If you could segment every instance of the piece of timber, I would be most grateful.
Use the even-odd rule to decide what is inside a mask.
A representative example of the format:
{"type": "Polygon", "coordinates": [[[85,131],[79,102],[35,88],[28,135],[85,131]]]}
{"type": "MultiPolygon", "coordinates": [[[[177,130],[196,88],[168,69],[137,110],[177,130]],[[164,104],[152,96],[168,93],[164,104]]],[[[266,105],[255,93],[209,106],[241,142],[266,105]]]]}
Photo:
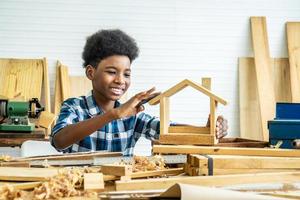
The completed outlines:
{"type": "Polygon", "coordinates": [[[294,182],[298,182],[300,178],[300,172],[278,172],[274,173],[260,173],[256,174],[228,175],[206,176],[188,177],[180,177],[172,178],[174,177],[164,178],[155,178],[144,180],[116,181],[116,191],[129,190],[147,190],[160,189],[164,189],[168,188],[177,183],[182,183],[196,185],[218,187],[225,186],[229,186],[241,184],[260,183],[273,183],[294,182]]]}
{"type": "Polygon", "coordinates": [[[170,168],[172,169],[157,170],[153,171],[149,171],[135,172],[131,174],[131,178],[135,178],[150,177],[156,176],[173,175],[178,175],[184,172],[183,169],[184,168],[172,168],[174,169],[170,168]]]}
{"type": "Polygon", "coordinates": [[[7,184],[8,186],[8,184],[14,187],[14,189],[25,190],[32,189],[40,185],[42,183],[40,182],[27,182],[25,183],[7,183],[3,185],[0,185],[0,191],[4,186],[5,188],[7,184]]]}
{"type": "Polygon", "coordinates": [[[160,135],[159,140],[160,143],[165,144],[188,144],[207,145],[214,145],[214,140],[215,136],[214,135],[206,134],[196,134],[172,133],[173,134],[168,134],[160,135]]]}
{"type": "Polygon", "coordinates": [[[264,142],[269,140],[269,134],[267,126],[267,121],[273,119],[275,114],[275,95],[273,75],[273,70],[271,66],[269,50],[268,37],[267,30],[266,17],[251,17],[250,19],[251,25],[252,41],[254,54],[255,68],[257,82],[260,112],[262,129],[263,137],[264,142]]]}
{"type": "Polygon", "coordinates": [[[201,154],[222,155],[242,155],[263,156],[284,157],[284,156],[289,157],[299,157],[300,155],[300,150],[284,149],[261,148],[253,148],[231,147],[226,147],[204,146],[182,145],[154,145],[153,148],[153,153],[161,153],[188,154],[201,154]]]}
{"type": "Polygon", "coordinates": [[[267,147],[269,145],[268,142],[264,141],[260,141],[256,140],[241,138],[221,138],[220,140],[219,138],[219,143],[214,146],[238,147],[255,147],[260,148],[267,147]]]}
{"type": "Polygon", "coordinates": [[[169,135],[171,133],[193,133],[197,134],[199,133],[204,134],[208,134],[210,133],[210,129],[209,127],[205,127],[189,126],[170,126],[168,131],[169,135]]]}
{"type": "Polygon", "coordinates": [[[106,175],[125,176],[130,176],[132,173],[132,166],[130,165],[115,165],[109,164],[111,165],[102,165],[101,168],[101,172],[106,175]]]}
{"type": "Polygon", "coordinates": [[[14,167],[0,167],[0,180],[19,181],[43,181],[50,177],[51,177],[58,174],[59,169],[51,168],[32,168],[14,167]]]}
{"type": "Polygon", "coordinates": [[[191,161],[189,162],[192,166],[202,168],[207,166],[208,158],[212,159],[214,169],[300,169],[300,158],[296,157],[275,157],[253,156],[244,156],[222,155],[206,155],[190,154],[191,161]]]}

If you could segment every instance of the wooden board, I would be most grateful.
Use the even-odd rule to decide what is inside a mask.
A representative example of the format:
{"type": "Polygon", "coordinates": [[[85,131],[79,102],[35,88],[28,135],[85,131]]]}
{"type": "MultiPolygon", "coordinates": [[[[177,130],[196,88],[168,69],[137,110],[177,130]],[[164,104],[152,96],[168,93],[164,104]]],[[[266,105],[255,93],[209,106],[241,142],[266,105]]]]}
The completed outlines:
{"type": "Polygon", "coordinates": [[[291,85],[292,101],[295,102],[300,102],[300,51],[300,22],[287,22],[286,26],[287,36],[287,42],[289,58],[290,66],[290,72],[291,76],[290,80],[291,85]]]}
{"type": "Polygon", "coordinates": [[[260,110],[261,122],[263,138],[264,142],[269,140],[269,135],[267,125],[267,121],[273,119],[275,114],[275,96],[272,73],[273,74],[270,61],[269,49],[267,32],[266,21],[266,17],[251,17],[251,23],[252,41],[254,53],[255,61],[255,68],[257,83],[258,91],[258,95],[260,110]]]}
{"type": "Polygon", "coordinates": [[[263,156],[267,156],[280,157],[284,156],[289,157],[299,157],[300,155],[300,150],[284,149],[261,148],[252,148],[224,147],[204,146],[182,145],[154,145],[153,148],[153,153],[165,153],[186,154],[201,154],[222,155],[242,155],[263,156]]]}
{"type": "Polygon", "coordinates": [[[182,183],[196,185],[209,186],[216,187],[225,186],[229,186],[241,184],[260,183],[277,183],[294,182],[298,182],[300,177],[300,172],[278,172],[274,173],[264,173],[254,174],[230,175],[208,176],[186,177],[166,178],[162,178],[158,179],[158,178],[138,180],[124,181],[116,181],[116,191],[129,190],[142,190],[161,189],[165,189],[177,183],[182,183]]]}
{"type": "Polygon", "coordinates": [[[14,167],[0,167],[0,180],[19,181],[43,181],[50,177],[51,177],[58,174],[58,169],[52,168],[32,168],[14,167]]]}
{"type": "MultiPolygon", "coordinates": [[[[240,118],[240,134],[242,138],[246,138],[258,140],[263,140],[262,127],[260,121],[259,103],[258,98],[257,86],[255,70],[254,58],[239,58],[239,96],[240,118]]],[[[271,61],[273,67],[275,92],[276,102],[291,102],[291,96],[289,68],[289,62],[287,58],[272,58],[271,61]]]]}
{"type": "Polygon", "coordinates": [[[57,62],[56,71],[55,87],[54,96],[54,114],[57,115],[59,114],[62,102],[63,102],[62,95],[61,81],[60,74],[60,65],[59,61],[57,62]]]}
{"type": "Polygon", "coordinates": [[[92,90],[92,84],[90,80],[87,77],[83,76],[71,76],[69,77],[70,81],[70,90],[71,94],[70,95],[71,97],[75,97],[85,95],[87,95],[88,92],[92,90]]]}
{"type": "Polygon", "coordinates": [[[43,59],[18,59],[0,58],[0,80],[1,84],[10,84],[9,80],[12,81],[11,76],[15,77],[15,81],[11,83],[16,86],[10,88],[8,91],[6,87],[0,87],[0,95],[7,96],[11,97],[19,94],[24,97],[25,100],[28,100],[32,98],[38,98],[41,100],[43,76],[44,68],[45,64],[43,59]]]}

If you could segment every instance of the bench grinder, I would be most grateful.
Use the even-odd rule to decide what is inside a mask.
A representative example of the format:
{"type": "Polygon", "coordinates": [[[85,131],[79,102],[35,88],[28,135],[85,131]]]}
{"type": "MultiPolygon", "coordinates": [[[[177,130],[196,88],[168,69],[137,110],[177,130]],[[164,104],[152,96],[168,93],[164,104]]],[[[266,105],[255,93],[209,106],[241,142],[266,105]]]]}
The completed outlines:
{"type": "Polygon", "coordinates": [[[29,132],[34,131],[35,127],[35,125],[29,121],[29,118],[38,118],[41,111],[45,110],[44,109],[39,102],[37,98],[32,98],[31,100],[27,101],[20,101],[14,100],[0,99],[0,131],[3,132],[29,132]]]}

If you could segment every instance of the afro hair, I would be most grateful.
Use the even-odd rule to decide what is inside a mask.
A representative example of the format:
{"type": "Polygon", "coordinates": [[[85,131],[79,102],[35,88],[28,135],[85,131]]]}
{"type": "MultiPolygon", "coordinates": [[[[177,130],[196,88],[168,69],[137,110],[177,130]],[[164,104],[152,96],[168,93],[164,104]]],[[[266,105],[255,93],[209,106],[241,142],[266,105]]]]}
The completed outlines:
{"type": "Polygon", "coordinates": [[[91,65],[96,68],[100,61],[110,56],[117,55],[121,55],[128,56],[131,62],[138,57],[139,51],[135,40],[128,35],[122,31],[117,29],[112,30],[101,30],[88,37],[82,55],[83,61],[84,59],[83,67],[86,67],[87,65],[91,65]]]}

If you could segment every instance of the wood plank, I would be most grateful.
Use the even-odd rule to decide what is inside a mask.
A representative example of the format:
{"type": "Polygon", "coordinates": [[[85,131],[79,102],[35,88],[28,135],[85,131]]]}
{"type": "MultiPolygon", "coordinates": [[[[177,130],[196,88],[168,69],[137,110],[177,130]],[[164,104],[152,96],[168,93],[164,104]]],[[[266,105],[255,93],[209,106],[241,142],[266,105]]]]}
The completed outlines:
{"type": "Polygon", "coordinates": [[[56,117],[55,114],[51,113],[47,111],[42,111],[40,115],[37,122],[36,126],[43,127],[47,129],[51,128],[51,126],[55,120],[56,117]]]}
{"type": "MultiPolygon", "coordinates": [[[[27,182],[23,183],[11,183],[10,185],[14,187],[14,189],[25,190],[33,189],[34,188],[39,186],[40,184],[41,186],[41,182],[27,182]]],[[[0,190],[4,187],[6,186],[4,184],[3,187],[0,183],[0,190]]],[[[10,183],[5,183],[8,184],[10,183]]]]}
{"type": "Polygon", "coordinates": [[[60,67],[60,77],[62,92],[62,99],[63,101],[69,98],[70,98],[71,93],[70,88],[70,82],[68,68],[67,66],[61,64],[60,67]]]}
{"type": "Polygon", "coordinates": [[[85,95],[90,91],[92,90],[92,84],[90,80],[85,76],[71,76],[69,77],[70,81],[70,95],[71,97],[75,97],[85,95]]]}
{"type": "MultiPolygon", "coordinates": [[[[240,174],[251,174],[255,175],[258,173],[264,173],[281,172],[300,172],[300,170],[290,169],[246,169],[217,169],[219,168],[215,169],[215,167],[212,172],[213,172],[212,174],[213,176],[218,175],[223,175],[240,174]]],[[[208,170],[207,168],[199,168],[197,169],[198,174],[197,175],[203,176],[207,176],[209,175],[208,170]]]]}
{"type": "Polygon", "coordinates": [[[44,95],[45,100],[44,98],[45,104],[45,111],[49,112],[49,113],[51,112],[50,93],[49,76],[48,68],[48,64],[46,58],[43,58],[43,83],[44,93],[45,97],[44,95]]]}
{"type": "Polygon", "coordinates": [[[61,107],[62,101],[63,103],[62,94],[61,80],[60,69],[60,65],[61,65],[59,61],[57,61],[56,72],[55,86],[54,97],[54,114],[57,115],[59,114],[61,107]]]}
{"type": "Polygon", "coordinates": [[[160,135],[168,134],[169,125],[170,121],[169,116],[170,118],[170,107],[169,98],[167,97],[162,97],[164,98],[160,99],[160,135]]]}
{"type": "Polygon", "coordinates": [[[130,165],[101,165],[101,172],[106,175],[124,176],[130,176],[132,173],[132,166],[130,165]]]}
{"type": "MultiPolygon", "coordinates": [[[[258,96],[256,78],[255,69],[254,58],[247,57],[249,58],[239,58],[239,89],[240,123],[240,134],[242,138],[248,138],[258,140],[262,140],[262,129],[260,116],[258,96]]],[[[289,68],[289,63],[287,58],[272,58],[271,61],[273,69],[274,75],[274,81],[276,102],[291,102],[291,96],[289,68]]]]}
{"type": "Polygon", "coordinates": [[[274,173],[269,173],[249,174],[227,175],[207,176],[185,177],[180,177],[172,178],[174,177],[164,178],[156,178],[144,180],[116,181],[116,191],[129,190],[143,190],[160,189],[164,189],[168,188],[176,183],[182,183],[196,185],[218,187],[225,186],[229,186],[241,184],[260,183],[275,183],[294,182],[298,182],[300,177],[300,172],[278,172],[274,173]]]}
{"type": "Polygon", "coordinates": [[[95,191],[97,192],[104,191],[104,183],[103,174],[101,173],[84,173],[84,190],[87,191],[95,191]]]}
{"type": "MultiPolygon", "coordinates": [[[[213,165],[214,169],[300,169],[300,158],[296,157],[277,157],[255,156],[249,156],[227,155],[206,155],[209,157],[213,159],[213,165]]],[[[208,158],[202,155],[194,154],[191,155],[193,162],[190,163],[195,167],[207,167],[207,162],[208,158]]]]}
{"type": "Polygon", "coordinates": [[[58,169],[52,168],[32,168],[14,167],[0,167],[0,180],[19,181],[43,181],[50,177],[51,177],[58,174],[58,169]]]}
{"type": "Polygon", "coordinates": [[[287,38],[287,42],[289,58],[290,68],[290,72],[291,78],[290,78],[292,98],[292,102],[300,102],[300,51],[300,22],[287,22],[286,24],[287,38]]]}
{"type": "Polygon", "coordinates": [[[251,24],[252,40],[255,59],[255,68],[258,90],[258,94],[259,100],[261,121],[263,138],[264,142],[269,140],[269,135],[267,125],[267,121],[273,119],[275,115],[275,95],[273,82],[274,82],[272,75],[273,73],[271,66],[270,60],[268,38],[267,34],[266,17],[250,17],[251,24]]]}
{"type": "Polygon", "coordinates": [[[208,127],[189,126],[179,126],[175,125],[177,126],[170,126],[168,132],[169,133],[193,133],[198,134],[196,133],[206,134],[210,134],[210,128],[208,127]]]}
{"type": "Polygon", "coordinates": [[[267,156],[280,157],[284,156],[289,157],[299,157],[300,155],[300,150],[284,149],[262,148],[253,148],[231,147],[226,147],[204,146],[182,145],[154,145],[153,148],[153,153],[165,153],[186,154],[198,154],[219,155],[242,155],[263,156],[267,156]]]}
{"type": "Polygon", "coordinates": [[[181,133],[177,134],[175,133],[171,133],[173,134],[168,134],[160,135],[159,142],[163,144],[188,144],[207,145],[214,145],[214,138],[216,137],[208,134],[187,134],[181,133]]]}
{"type": "Polygon", "coordinates": [[[156,176],[173,175],[178,175],[184,172],[183,169],[184,168],[171,168],[169,169],[160,170],[150,171],[146,171],[136,172],[132,173],[130,177],[133,178],[151,177],[156,176]]]}
{"type": "Polygon", "coordinates": [[[210,122],[210,136],[211,136],[213,140],[213,144],[217,144],[218,143],[218,139],[216,137],[216,123],[217,117],[216,115],[217,103],[219,103],[212,98],[210,98],[210,114],[209,118],[210,122]]]}

